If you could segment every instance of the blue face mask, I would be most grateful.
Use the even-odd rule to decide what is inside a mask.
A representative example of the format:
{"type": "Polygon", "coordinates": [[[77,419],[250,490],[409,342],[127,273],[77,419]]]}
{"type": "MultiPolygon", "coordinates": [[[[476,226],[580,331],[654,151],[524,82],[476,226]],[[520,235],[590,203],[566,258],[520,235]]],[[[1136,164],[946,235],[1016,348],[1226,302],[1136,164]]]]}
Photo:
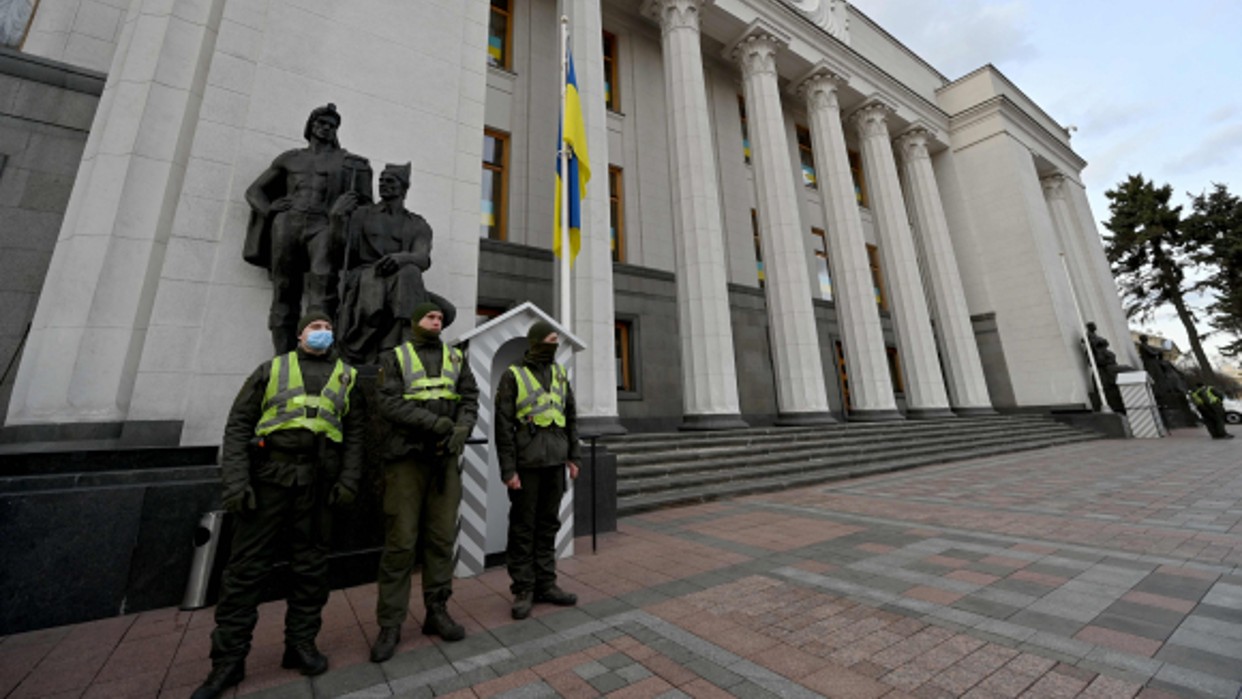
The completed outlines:
{"type": "Polygon", "coordinates": [[[333,332],[330,330],[317,330],[312,332],[307,336],[306,343],[307,347],[317,352],[321,352],[325,351],[331,347],[333,343],[333,332]]]}

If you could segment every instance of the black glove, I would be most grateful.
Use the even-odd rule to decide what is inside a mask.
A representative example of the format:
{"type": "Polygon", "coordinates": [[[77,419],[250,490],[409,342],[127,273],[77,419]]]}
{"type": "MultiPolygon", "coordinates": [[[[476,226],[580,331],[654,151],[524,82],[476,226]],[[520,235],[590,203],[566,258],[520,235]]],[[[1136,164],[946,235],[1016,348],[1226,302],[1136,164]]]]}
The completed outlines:
{"type": "Polygon", "coordinates": [[[349,506],[356,500],[356,491],[350,488],[343,483],[338,481],[333,486],[328,495],[328,504],[331,506],[349,506]]]}
{"type": "Polygon", "coordinates": [[[248,484],[240,490],[230,493],[226,493],[222,500],[222,505],[225,510],[233,514],[240,514],[244,512],[251,512],[257,509],[257,501],[255,493],[248,484]]]}
{"type": "Polygon", "coordinates": [[[436,434],[441,436],[446,435],[453,430],[455,423],[451,418],[444,416],[440,416],[436,420],[432,427],[432,431],[436,434]]]}
{"type": "Polygon", "coordinates": [[[448,452],[456,456],[460,456],[464,449],[465,444],[471,433],[471,428],[460,426],[454,428],[447,445],[448,452]]]}

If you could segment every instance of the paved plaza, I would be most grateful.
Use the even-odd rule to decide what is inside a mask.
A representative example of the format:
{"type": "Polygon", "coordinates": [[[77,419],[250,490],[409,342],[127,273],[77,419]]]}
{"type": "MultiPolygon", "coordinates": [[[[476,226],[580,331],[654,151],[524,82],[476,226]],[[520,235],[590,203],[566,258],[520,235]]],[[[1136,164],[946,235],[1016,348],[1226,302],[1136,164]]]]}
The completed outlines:
{"type": "MultiPolygon", "coordinates": [[[[562,584],[581,598],[576,610],[537,606],[531,620],[512,622],[504,570],[456,582],[450,610],[468,629],[468,638],[454,645],[420,635],[421,603],[414,604],[397,657],[380,666],[367,661],[369,645],[376,635],[374,585],[332,592],[319,642],[334,668],[312,681],[280,668],[283,611],[279,602],[264,606],[246,679],[235,694],[256,697],[809,697],[938,699],[944,697],[1237,697],[1242,684],[1242,452],[1239,441],[1212,441],[1203,430],[1183,430],[1164,440],[1099,441],[951,464],[647,514],[623,520],[618,533],[600,536],[598,553],[590,553],[590,538],[577,540],[578,555],[562,563],[562,584]]],[[[0,638],[0,697],[186,697],[207,674],[211,610],[190,613],[170,609],[0,638]]]]}

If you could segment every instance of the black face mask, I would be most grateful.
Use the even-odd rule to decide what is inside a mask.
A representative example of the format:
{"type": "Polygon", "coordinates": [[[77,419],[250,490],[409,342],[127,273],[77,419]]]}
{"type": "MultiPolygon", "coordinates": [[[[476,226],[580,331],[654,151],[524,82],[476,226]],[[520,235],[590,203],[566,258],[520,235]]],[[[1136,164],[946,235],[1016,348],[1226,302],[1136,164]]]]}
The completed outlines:
{"type": "Polygon", "coordinates": [[[420,325],[416,324],[413,327],[413,341],[415,345],[420,346],[434,345],[440,343],[440,331],[430,331],[420,325]]]}
{"type": "Polygon", "coordinates": [[[558,345],[553,343],[540,342],[529,349],[527,355],[530,360],[537,363],[549,363],[554,360],[558,345]]]}

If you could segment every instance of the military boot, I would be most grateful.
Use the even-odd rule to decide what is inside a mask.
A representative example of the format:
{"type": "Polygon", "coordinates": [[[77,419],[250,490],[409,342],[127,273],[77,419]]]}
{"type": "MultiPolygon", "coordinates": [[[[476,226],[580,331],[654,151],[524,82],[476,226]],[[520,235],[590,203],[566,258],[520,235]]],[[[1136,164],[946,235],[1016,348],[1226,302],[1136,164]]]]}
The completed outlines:
{"type": "Polygon", "coordinates": [[[511,614],[512,618],[519,620],[529,617],[533,606],[533,593],[529,591],[515,593],[514,601],[511,610],[511,614]]]}
{"type": "Polygon", "coordinates": [[[425,635],[439,635],[444,641],[453,642],[462,640],[465,636],[465,628],[450,617],[444,602],[432,602],[427,607],[427,615],[422,630],[425,635]]]}
{"type": "Polygon", "coordinates": [[[308,642],[286,647],[280,666],[286,669],[297,669],[302,675],[311,676],[322,674],[328,669],[328,659],[320,653],[313,642],[308,642]]]}
{"type": "Polygon", "coordinates": [[[215,665],[202,685],[192,694],[191,699],[216,699],[224,694],[227,689],[238,684],[244,679],[245,673],[244,660],[230,663],[215,665]]]}
{"type": "Polygon", "coordinates": [[[400,627],[381,627],[379,634],[371,650],[370,658],[372,662],[381,663],[386,661],[393,657],[397,646],[401,641],[400,627]]]}
{"type": "Polygon", "coordinates": [[[534,602],[545,603],[549,603],[558,606],[574,606],[577,602],[577,594],[566,592],[554,585],[534,593],[534,602]]]}

